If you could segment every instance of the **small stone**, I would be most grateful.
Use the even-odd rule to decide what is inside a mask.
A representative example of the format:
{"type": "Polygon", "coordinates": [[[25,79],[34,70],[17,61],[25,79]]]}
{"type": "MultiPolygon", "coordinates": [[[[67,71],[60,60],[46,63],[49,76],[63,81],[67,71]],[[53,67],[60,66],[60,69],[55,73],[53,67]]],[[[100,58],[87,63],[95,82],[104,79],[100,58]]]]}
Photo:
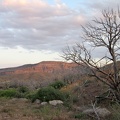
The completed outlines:
{"type": "MultiPolygon", "coordinates": [[[[105,108],[100,108],[98,107],[95,109],[96,111],[99,116],[99,117],[104,118],[111,115],[111,112],[105,108]]],[[[94,110],[90,108],[91,109],[87,109],[83,111],[83,113],[88,114],[90,114],[95,115],[95,111],[94,110]]]]}
{"type": "Polygon", "coordinates": [[[58,104],[63,104],[63,101],[59,100],[51,100],[53,101],[49,101],[49,105],[50,104],[54,106],[56,106],[58,104]]]}
{"type": "Polygon", "coordinates": [[[41,105],[43,105],[43,106],[49,103],[46,102],[42,102],[41,105]]]}
{"type": "Polygon", "coordinates": [[[40,104],[41,103],[39,99],[36,99],[35,102],[36,104],[40,104]]]}
{"type": "Polygon", "coordinates": [[[99,115],[99,116],[103,118],[108,116],[111,115],[111,112],[105,108],[101,108],[97,109],[97,111],[99,115]]]}

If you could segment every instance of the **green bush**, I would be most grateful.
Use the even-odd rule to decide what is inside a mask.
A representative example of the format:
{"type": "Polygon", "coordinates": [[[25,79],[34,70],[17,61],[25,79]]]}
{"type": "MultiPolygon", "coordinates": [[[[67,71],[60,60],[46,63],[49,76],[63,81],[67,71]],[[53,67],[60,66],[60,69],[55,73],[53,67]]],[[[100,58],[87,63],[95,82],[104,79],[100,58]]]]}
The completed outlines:
{"type": "Polygon", "coordinates": [[[0,90],[0,97],[9,97],[12,98],[10,97],[22,98],[26,96],[26,93],[27,95],[29,91],[28,90],[26,87],[19,87],[18,89],[12,88],[7,89],[3,90],[0,90]]]}
{"type": "Polygon", "coordinates": [[[32,91],[34,92],[31,92],[25,95],[26,98],[31,100],[33,103],[37,98],[38,100],[37,95],[37,91],[32,91]]]}
{"type": "Polygon", "coordinates": [[[16,97],[17,93],[18,93],[16,89],[7,89],[5,90],[0,90],[0,97],[16,97]]]}
{"type": "Polygon", "coordinates": [[[64,101],[66,97],[66,95],[62,92],[54,88],[49,86],[50,87],[45,87],[38,90],[37,93],[32,95],[32,100],[34,101],[36,99],[40,99],[42,101],[46,101],[47,102],[51,100],[63,100],[64,101]]]}
{"type": "Polygon", "coordinates": [[[71,93],[66,92],[64,93],[65,97],[64,102],[64,106],[69,107],[67,108],[71,109],[73,105],[73,95],[69,94],[71,93]]]}
{"type": "Polygon", "coordinates": [[[56,89],[61,89],[64,85],[65,87],[65,83],[62,81],[57,81],[49,85],[55,88],[56,89]]]}
{"type": "Polygon", "coordinates": [[[29,89],[27,87],[23,86],[18,88],[18,92],[23,93],[29,92],[29,89]]]}

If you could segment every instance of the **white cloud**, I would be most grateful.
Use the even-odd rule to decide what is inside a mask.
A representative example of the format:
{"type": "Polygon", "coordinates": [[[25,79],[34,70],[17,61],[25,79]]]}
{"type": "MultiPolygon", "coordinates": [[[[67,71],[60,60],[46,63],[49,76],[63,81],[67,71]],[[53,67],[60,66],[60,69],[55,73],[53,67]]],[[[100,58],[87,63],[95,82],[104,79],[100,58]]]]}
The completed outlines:
{"type": "Polygon", "coordinates": [[[2,3],[2,10],[0,10],[1,15],[0,13],[1,20],[0,25],[2,30],[4,34],[1,33],[1,36],[3,36],[0,41],[0,45],[2,46],[13,47],[18,46],[18,45],[28,49],[35,49],[39,50],[44,49],[56,50],[56,48],[60,50],[63,45],[67,42],[73,39],[78,34],[76,34],[79,29],[78,25],[83,24],[85,20],[84,19],[79,13],[67,7],[64,3],[57,1],[55,5],[50,5],[47,3],[41,0],[4,0],[2,3]],[[7,33],[7,39],[6,37],[5,33],[6,35],[7,33]],[[66,37],[66,35],[68,36],[70,37],[66,37]]]}

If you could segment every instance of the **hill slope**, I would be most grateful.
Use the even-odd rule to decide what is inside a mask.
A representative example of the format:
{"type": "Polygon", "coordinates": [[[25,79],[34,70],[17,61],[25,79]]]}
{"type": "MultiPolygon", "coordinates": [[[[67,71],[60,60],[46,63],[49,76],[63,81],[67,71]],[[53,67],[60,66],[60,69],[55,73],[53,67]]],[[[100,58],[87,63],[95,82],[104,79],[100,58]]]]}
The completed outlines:
{"type": "Polygon", "coordinates": [[[53,73],[57,71],[61,72],[60,71],[68,70],[68,69],[70,70],[78,66],[74,63],[59,62],[55,61],[44,61],[36,64],[27,64],[22,66],[11,68],[0,69],[0,75],[14,74],[29,73],[53,73]]]}
{"type": "Polygon", "coordinates": [[[0,80],[1,84],[3,82],[21,82],[25,84],[25,82],[29,82],[29,84],[35,84],[33,83],[37,82],[37,84],[47,84],[56,80],[63,80],[69,82],[79,79],[79,77],[83,74],[85,74],[88,70],[84,67],[81,64],[81,66],[74,63],[70,63],[57,61],[44,61],[39,63],[33,64],[27,64],[22,66],[10,68],[0,69],[0,80]]]}

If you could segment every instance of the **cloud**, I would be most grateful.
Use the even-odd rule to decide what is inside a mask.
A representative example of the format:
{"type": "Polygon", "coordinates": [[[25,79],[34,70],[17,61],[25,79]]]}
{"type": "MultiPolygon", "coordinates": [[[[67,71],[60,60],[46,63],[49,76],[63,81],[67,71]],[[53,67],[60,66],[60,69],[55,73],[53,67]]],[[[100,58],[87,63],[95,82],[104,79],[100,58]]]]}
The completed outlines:
{"type": "Polygon", "coordinates": [[[86,1],[82,0],[79,2],[78,9],[83,12],[81,13],[84,14],[87,20],[88,17],[88,21],[92,19],[90,18],[96,17],[100,17],[100,15],[102,11],[102,10],[107,9],[115,9],[115,11],[120,4],[120,1],[119,0],[113,1],[115,0],[88,0],[86,1]]]}
{"type": "Polygon", "coordinates": [[[65,4],[58,1],[55,5],[49,5],[48,3],[41,0],[3,0],[2,3],[0,11],[0,18],[1,16],[0,25],[2,30],[0,40],[0,45],[3,46],[13,47],[17,46],[21,46],[28,49],[37,49],[39,50],[44,49],[48,49],[55,50],[66,44],[66,42],[71,40],[76,36],[75,33],[77,33],[76,29],[82,23],[84,23],[84,17],[80,16],[78,12],[69,8],[65,4]]]}
{"type": "Polygon", "coordinates": [[[93,19],[93,16],[99,16],[99,11],[107,6],[113,6],[115,7],[117,3],[120,3],[119,0],[115,0],[117,1],[115,2],[112,0],[97,0],[99,1],[93,0],[83,1],[79,3],[79,9],[77,8],[74,10],[59,0],[56,0],[55,4],[49,4],[43,0],[1,0],[0,9],[0,46],[5,47],[13,47],[20,46],[26,49],[46,50],[57,51],[61,51],[62,48],[68,44],[73,44],[76,42],[80,41],[80,26],[85,24],[85,23],[91,19],[93,19]]]}

